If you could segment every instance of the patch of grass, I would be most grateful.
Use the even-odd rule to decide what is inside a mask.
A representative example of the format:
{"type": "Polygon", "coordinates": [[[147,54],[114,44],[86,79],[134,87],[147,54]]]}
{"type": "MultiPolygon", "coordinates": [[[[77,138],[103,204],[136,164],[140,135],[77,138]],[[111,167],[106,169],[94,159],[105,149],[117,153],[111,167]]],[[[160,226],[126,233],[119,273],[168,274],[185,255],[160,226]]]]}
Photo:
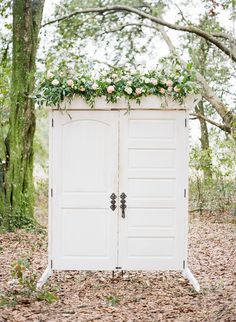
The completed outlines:
{"type": "Polygon", "coordinates": [[[43,289],[37,293],[36,298],[39,300],[48,302],[50,304],[58,300],[58,297],[53,292],[49,290],[44,288],[45,289],[43,289]]]}
{"type": "Polygon", "coordinates": [[[108,296],[107,298],[107,302],[109,306],[114,306],[119,304],[120,302],[120,298],[116,296],[108,296]]]}
{"type": "Polygon", "coordinates": [[[8,291],[7,293],[3,294],[0,295],[0,308],[3,307],[15,307],[18,303],[18,301],[16,295],[12,292],[8,291]]]}

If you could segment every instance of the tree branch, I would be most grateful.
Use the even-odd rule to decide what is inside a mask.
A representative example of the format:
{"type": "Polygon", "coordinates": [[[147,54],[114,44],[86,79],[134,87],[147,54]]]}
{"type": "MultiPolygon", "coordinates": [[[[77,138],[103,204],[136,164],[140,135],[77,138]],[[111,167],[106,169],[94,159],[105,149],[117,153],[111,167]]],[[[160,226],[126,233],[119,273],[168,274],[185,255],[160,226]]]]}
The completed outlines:
{"type": "Polygon", "coordinates": [[[208,33],[200,29],[193,26],[187,25],[189,26],[183,26],[170,23],[158,17],[153,16],[138,9],[133,7],[122,5],[114,5],[110,6],[98,8],[89,8],[77,10],[69,14],[53,20],[47,22],[41,25],[41,28],[51,24],[65,20],[80,14],[89,13],[93,13],[102,14],[110,11],[119,12],[123,11],[135,14],[143,18],[151,21],[162,26],[165,26],[169,28],[174,30],[183,31],[195,34],[203,38],[213,44],[217,47],[229,57],[236,62],[236,54],[215,37],[208,33]]]}
{"type": "Polygon", "coordinates": [[[210,34],[212,35],[212,36],[216,38],[222,38],[226,40],[228,40],[233,43],[236,43],[236,39],[233,37],[225,33],[215,32],[214,32],[210,34]]]}
{"type": "Polygon", "coordinates": [[[126,28],[130,26],[143,27],[145,27],[157,30],[158,32],[159,30],[155,27],[147,24],[135,23],[128,23],[124,25],[122,25],[119,27],[114,29],[108,30],[104,33],[112,33],[121,31],[126,28]]]}
{"type": "Polygon", "coordinates": [[[182,11],[177,4],[174,4],[178,10],[180,15],[181,15],[182,20],[188,24],[189,24],[189,21],[187,21],[182,11]]]}
{"type": "Polygon", "coordinates": [[[205,116],[199,113],[191,113],[190,115],[195,117],[200,118],[213,125],[230,134],[231,134],[231,128],[223,124],[220,124],[212,120],[211,120],[205,116]]]}
{"type": "MultiPolygon", "coordinates": [[[[196,77],[198,82],[201,84],[203,91],[202,95],[214,108],[216,111],[221,117],[226,127],[231,128],[231,134],[233,131],[233,127],[232,129],[233,124],[234,116],[232,112],[224,105],[222,101],[213,90],[209,85],[206,79],[198,72],[196,72],[196,77]]],[[[176,49],[171,40],[166,32],[163,27],[159,27],[159,30],[168,46],[170,50],[178,59],[184,68],[185,66],[186,68],[186,63],[179,55],[176,49]]]]}

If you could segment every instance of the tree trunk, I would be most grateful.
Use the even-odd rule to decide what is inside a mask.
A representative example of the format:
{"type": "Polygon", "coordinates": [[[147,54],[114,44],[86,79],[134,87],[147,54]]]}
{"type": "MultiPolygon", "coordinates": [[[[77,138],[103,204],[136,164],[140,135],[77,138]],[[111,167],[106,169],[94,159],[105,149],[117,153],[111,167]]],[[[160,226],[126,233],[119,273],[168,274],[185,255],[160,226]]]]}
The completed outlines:
{"type": "MultiPolygon", "coordinates": [[[[204,119],[200,118],[198,118],[200,125],[201,136],[200,139],[202,152],[204,153],[204,159],[203,157],[202,163],[204,178],[206,180],[212,179],[212,159],[210,150],[209,135],[208,130],[207,123],[204,119]]],[[[199,113],[204,116],[205,115],[203,101],[201,101],[195,108],[195,110],[197,114],[199,113]]]]}
{"type": "MultiPolygon", "coordinates": [[[[206,120],[202,118],[198,117],[199,122],[200,124],[201,136],[200,138],[201,146],[203,154],[202,165],[204,177],[204,180],[211,180],[212,178],[212,158],[210,150],[209,134],[206,120]]],[[[205,40],[201,39],[199,48],[196,53],[195,53],[197,57],[195,57],[196,63],[199,67],[199,71],[205,78],[205,74],[207,70],[207,62],[209,51],[210,46],[209,45],[205,40]]],[[[204,104],[202,100],[195,108],[196,113],[205,116],[204,104]]],[[[191,58],[194,60],[194,57],[191,58]]]]}
{"type": "Polygon", "coordinates": [[[26,225],[34,220],[34,195],[33,172],[33,162],[34,158],[33,147],[33,141],[35,130],[35,109],[32,97],[35,85],[36,57],[40,27],[44,3],[44,0],[13,0],[13,41],[12,70],[10,106],[9,132],[6,141],[6,148],[7,152],[6,159],[5,186],[5,212],[3,218],[3,226],[9,230],[26,225]]]}

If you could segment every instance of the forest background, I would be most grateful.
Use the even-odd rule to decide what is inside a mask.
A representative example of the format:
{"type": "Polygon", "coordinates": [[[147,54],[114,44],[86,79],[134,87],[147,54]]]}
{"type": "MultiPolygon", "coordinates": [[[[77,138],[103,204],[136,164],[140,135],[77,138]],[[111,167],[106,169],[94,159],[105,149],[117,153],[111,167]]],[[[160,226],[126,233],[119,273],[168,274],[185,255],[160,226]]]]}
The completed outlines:
{"type": "Polygon", "coordinates": [[[86,1],[72,0],[2,0],[0,4],[0,230],[0,321],[56,321],[60,320],[99,321],[235,321],[235,270],[236,158],[236,43],[235,35],[236,0],[183,0],[173,1],[151,0],[145,1],[131,0],[116,2],[112,0],[90,0],[86,1]],[[190,162],[189,243],[188,264],[201,284],[201,292],[197,294],[177,272],[125,272],[124,276],[111,277],[109,272],[66,272],[55,273],[46,286],[40,291],[36,289],[36,283],[47,264],[47,232],[48,166],[48,123],[42,83],[51,74],[60,75],[65,81],[69,78],[80,79],[80,75],[92,70],[94,74],[129,69],[131,73],[137,69],[155,69],[157,65],[170,75],[183,67],[195,80],[187,85],[197,89],[202,98],[190,115],[190,162]]]}
{"type": "Polygon", "coordinates": [[[46,71],[58,72],[75,76],[87,70],[109,70],[115,67],[135,69],[141,65],[150,70],[160,65],[167,70],[173,70],[177,65],[188,66],[196,73],[196,83],[200,88],[202,99],[196,107],[191,116],[190,187],[190,212],[205,212],[217,214],[228,213],[235,214],[235,175],[236,171],[235,126],[236,101],[235,71],[236,51],[235,28],[235,1],[212,0],[198,1],[170,1],[167,6],[165,1],[124,1],[117,4],[113,1],[75,1],[55,1],[23,0],[13,1],[3,0],[0,6],[1,23],[0,66],[0,124],[0,225],[3,230],[10,230],[35,225],[34,211],[41,221],[45,222],[41,215],[46,216],[48,154],[46,110],[38,105],[40,94],[39,85],[46,71]]]}

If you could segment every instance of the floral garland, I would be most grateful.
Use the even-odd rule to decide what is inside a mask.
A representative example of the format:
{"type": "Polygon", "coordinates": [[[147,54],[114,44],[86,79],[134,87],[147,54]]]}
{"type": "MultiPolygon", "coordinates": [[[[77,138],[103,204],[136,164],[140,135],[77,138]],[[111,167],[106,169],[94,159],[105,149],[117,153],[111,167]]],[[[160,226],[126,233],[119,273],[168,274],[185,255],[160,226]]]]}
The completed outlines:
{"type": "Polygon", "coordinates": [[[129,101],[133,99],[140,103],[142,96],[155,95],[161,97],[169,97],[182,103],[184,98],[189,94],[195,93],[199,90],[194,82],[194,73],[188,68],[184,69],[176,69],[167,75],[165,71],[151,71],[144,73],[137,71],[117,69],[109,73],[102,72],[97,78],[87,74],[80,74],[80,77],[71,77],[62,75],[62,73],[55,73],[48,71],[45,78],[39,87],[41,103],[43,102],[48,106],[55,106],[60,107],[61,102],[67,97],[71,101],[75,94],[81,97],[92,107],[94,106],[96,97],[100,97],[105,96],[107,103],[111,102],[113,103],[117,102],[119,98],[123,97],[127,99],[129,107],[129,101]]]}

